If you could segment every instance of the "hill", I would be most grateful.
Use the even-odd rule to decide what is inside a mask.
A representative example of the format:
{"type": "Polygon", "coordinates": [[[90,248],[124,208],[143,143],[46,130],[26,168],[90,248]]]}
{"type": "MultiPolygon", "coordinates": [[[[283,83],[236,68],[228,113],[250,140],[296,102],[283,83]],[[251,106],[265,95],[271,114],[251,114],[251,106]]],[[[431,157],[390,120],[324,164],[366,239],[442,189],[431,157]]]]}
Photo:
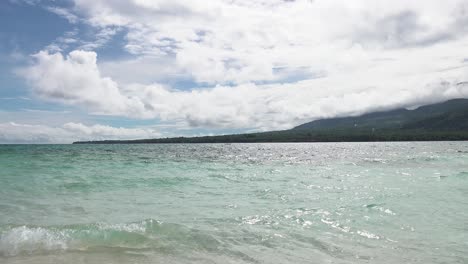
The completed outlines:
{"type": "Polygon", "coordinates": [[[455,99],[441,103],[423,106],[413,110],[403,109],[397,109],[389,111],[368,113],[360,116],[335,118],[318,120],[303,124],[289,130],[255,133],[213,136],[197,137],[186,137],[130,140],[113,140],[78,142],[73,144],[119,144],[142,143],[237,143],[272,142],[321,142],[362,141],[424,141],[447,140],[468,140],[468,99],[455,99]]]}
{"type": "Polygon", "coordinates": [[[439,130],[443,131],[468,129],[468,99],[455,99],[441,103],[423,106],[413,110],[401,109],[392,110],[392,111],[370,113],[355,117],[350,117],[326,119],[318,120],[303,124],[292,129],[294,130],[301,130],[318,131],[332,129],[334,130],[339,129],[387,129],[425,129],[434,131],[439,130]]]}

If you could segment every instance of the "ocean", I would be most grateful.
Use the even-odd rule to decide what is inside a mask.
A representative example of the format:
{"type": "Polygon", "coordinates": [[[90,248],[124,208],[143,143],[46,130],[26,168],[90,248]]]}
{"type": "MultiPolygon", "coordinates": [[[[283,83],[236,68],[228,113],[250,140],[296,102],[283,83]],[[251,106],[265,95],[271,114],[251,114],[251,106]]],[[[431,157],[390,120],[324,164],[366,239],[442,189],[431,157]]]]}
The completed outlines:
{"type": "Polygon", "coordinates": [[[276,263],[468,263],[468,142],[390,142],[383,143],[193,144],[143,145],[0,145],[0,263],[276,263]]]}

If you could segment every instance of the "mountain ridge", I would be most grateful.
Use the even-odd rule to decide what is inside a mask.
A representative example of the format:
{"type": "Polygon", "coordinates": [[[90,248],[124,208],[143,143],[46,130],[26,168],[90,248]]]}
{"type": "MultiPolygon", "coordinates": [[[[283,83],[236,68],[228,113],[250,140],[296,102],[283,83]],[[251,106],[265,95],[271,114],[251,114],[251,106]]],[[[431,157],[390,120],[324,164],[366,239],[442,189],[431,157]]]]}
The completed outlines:
{"type": "Polygon", "coordinates": [[[404,108],[399,108],[387,111],[380,111],[368,113],[354,117],[346,117],[323,119],[313,121],[294,127],[293,130],[298,129],[302,129],[317,130],[327,128],[352,128],[351,126],[382,128],[395,128],[394,125],[400,125],[400,128],[404,128],[408,127],[417,128],[408,124],[417,121],[423,121],[424,119],[440,117],[447,114],[455,112],[461,112],[466,113],[468,110],[468,99],[452,99],[445,102],[421,106],[415,109],[411,110],[404,108]],[[382,123],[378,123],[378,121],[385,121],[382,123]]]}

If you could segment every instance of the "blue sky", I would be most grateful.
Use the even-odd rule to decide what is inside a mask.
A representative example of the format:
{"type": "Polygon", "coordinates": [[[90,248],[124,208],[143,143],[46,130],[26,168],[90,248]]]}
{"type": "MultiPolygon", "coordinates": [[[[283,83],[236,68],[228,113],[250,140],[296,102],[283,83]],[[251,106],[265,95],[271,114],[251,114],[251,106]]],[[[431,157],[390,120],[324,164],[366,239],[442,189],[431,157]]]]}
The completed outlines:
{"type": "Polygon", "coordinates": [[[193,1],[171,0],[123,0],[115,1],[93,0],[6,0],[0,2],[0,143],[68,143],[76,140],[115,139],[222,134],[284,129],[316,119],[359,114],[371,111],[414,106],[468,96],[468,87],[459,84],[467,81],[468,4],[462,0],[436,1],[382,1],[307,0],[287,1],[279,0],[193,1]]]}

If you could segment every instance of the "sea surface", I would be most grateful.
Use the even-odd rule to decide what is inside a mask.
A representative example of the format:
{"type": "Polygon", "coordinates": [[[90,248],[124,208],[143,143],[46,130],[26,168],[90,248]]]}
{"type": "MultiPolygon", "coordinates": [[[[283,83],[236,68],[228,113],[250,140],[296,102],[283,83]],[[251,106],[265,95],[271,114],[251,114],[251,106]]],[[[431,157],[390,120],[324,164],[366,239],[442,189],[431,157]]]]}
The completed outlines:
{"type": "Polygon", "coordinates": [[[0,145],[0,263],[282,263],[468,263],[468,142],[405,142],[399,143],[215,144],[131,145],[0,145]]]}

